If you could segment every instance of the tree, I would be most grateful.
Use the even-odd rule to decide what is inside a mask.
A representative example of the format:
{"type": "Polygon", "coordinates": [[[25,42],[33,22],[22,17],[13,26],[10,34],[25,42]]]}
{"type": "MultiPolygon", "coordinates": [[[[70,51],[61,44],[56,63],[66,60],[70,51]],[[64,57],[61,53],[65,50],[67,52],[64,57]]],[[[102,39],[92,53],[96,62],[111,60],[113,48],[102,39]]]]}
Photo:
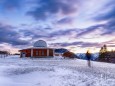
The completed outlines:
{"type": "Polygon", "coordinates": [[[0,57],[5,57],[9,55],[10,53],[7,51],[0,51],[0,57]]]}
{"type": "Polygon", "coordinates": [[[105,44],[103,47],[101,47],[99,54],[99,61],[104,61],[108,62],[109,61],[109,57],[107,47],[105,44]]]}

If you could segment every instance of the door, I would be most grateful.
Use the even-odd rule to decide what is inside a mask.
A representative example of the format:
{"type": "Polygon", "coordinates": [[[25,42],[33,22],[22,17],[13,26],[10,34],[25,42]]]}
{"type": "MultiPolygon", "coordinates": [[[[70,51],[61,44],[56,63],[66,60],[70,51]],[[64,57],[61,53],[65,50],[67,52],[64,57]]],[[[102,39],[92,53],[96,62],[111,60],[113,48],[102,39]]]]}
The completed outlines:
{"type": "Polygon", "coordinates": [[[22,57],[26,57],[26,53],[22,53],[22,57]]]}

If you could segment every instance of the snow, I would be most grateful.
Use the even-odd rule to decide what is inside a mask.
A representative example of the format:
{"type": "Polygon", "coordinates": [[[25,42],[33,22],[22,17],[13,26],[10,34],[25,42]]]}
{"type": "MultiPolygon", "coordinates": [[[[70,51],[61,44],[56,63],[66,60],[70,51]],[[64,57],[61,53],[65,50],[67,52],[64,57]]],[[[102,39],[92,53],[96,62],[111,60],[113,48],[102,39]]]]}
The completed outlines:
{"type": "Polygon", "coordinates": [[[11,56],[4,58],[0,58],[0,86],[115,86],[115,64],[106,63],[94,62],[93,61],[91,62],[92,66],[90,69],[87,65],[87,61],[78,59],[65,59],[61,58],[57,59],[57,57],[55,58],[43,59],[45,58],[39,59],[21,58],[18,57],[20,56],[11,56]]]}

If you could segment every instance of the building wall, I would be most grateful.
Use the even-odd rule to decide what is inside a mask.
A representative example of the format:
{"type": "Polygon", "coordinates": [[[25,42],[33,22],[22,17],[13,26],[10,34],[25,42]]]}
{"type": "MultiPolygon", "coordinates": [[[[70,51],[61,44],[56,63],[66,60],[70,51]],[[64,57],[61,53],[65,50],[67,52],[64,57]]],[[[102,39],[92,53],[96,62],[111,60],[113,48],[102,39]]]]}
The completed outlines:
{"type": "Polygon", "coordinates": [[[53,56],[53,49],[49,49],[49,56],[53,56]]]}
{"type": "MultiPolygon", "coordinates": [[[[53,49],[48,49],[48,52],[47,49],[33,49],[33,57],[47,57],[47,56],[51,56],[52,58],[53,54],[54,54],[53,49]],[[49,53],[48,53],[49,52],[49,53]]],[[[24,49],[24,50],[20,50],[21,53],[21,57],[24,57],[23,54],[25,54],[25,57],[31,57],[31,49],[24,49]]]]}
{"type": "Polygon", "coordinates": [[[77,56],[73,53],[68,51],[68,52],[63,53],[62,57],[63,56],[64,58],[68,57],[66,58],[76,58],[77,56]]]}
{"type": "Polygon", "coordinates": [[[21,52],[21,56],[22,58],[23,56],[22,55],[25,54],[25,57],[30,57],[31,55],[31,49],[27,49],[19,51],[21,52]]]}
{"type": "Polygon", "coordinates": [[[47,56],[47,49],[33,49],[33,57],[42,56],[40,57],[44,56],[47,56]]]}

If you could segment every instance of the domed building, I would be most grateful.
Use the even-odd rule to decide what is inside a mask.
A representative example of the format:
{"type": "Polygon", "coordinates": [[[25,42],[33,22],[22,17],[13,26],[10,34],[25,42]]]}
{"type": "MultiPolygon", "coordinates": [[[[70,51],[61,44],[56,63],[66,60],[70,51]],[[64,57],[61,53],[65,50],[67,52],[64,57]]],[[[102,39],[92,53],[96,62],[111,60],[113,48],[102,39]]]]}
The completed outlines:
{"type": "Polygon", "coordinates": [[[47,47],[47,43],[46,42],[42,40],[39,40],[35,42],[32,48],[30,48],[19,50],[20,53],[20,57],[31,57],[36,58],[49,57],[53,57],[54,55],[54,49],[52,48],[47,47]]]}

